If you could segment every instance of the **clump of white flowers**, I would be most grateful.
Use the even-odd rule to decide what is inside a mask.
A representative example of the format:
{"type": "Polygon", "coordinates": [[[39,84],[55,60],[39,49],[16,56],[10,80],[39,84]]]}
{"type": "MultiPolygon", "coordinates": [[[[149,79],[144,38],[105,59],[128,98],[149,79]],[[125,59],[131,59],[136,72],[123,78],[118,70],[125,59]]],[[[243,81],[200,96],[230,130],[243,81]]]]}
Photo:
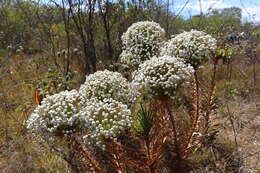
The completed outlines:
{"type": "Polygon", "coordinates": [[[89,134],[84,137],[90,138],[100,145],[103,139],[115,139],[120,132],[131,127],[133,119],[130,108],[129,108],[139,94],[140,90],[147,91],[153,97],[160,97],[173,98],[177,95],[178,89],[188,82],[196,68],[209,58],[210,52],[216,49],[216,40],[209,35],[203,32],[194,30],[180,34],[168,41],[162,49],[165,33],[158,23],[145,21],[146,22],[138,22],[132,25],[122,37],[124,47],[121,56],[121,60],[127,64],[133,66],[138,67],[138,70],[133,73],[133,80],[130,84],[120,73],[106,70],[102,71],[98,71],[86,77],[85,83],[81,85],[80,90],[65,91],[47,97],[43,99],[42,104],[37,107],[27,121],[27,128],[36,133],[50,133],[58,135],[64,135],[84,130],[89,134]],[[158,57],[160,49],[162,55],[158,57]]]}
{"type": "Polygon", "coordinates": [[[86,77],[86,80],[84,84],[82,84],[79,91],[80,95],[86,99],[97,98],[97,99],[102,101],[109,98],[127,104],[134,102],[136,93],[131,89],[131,86],[125,78],[119,73],[106,70],[102,71],[98,71],[86,77]]]}
{"type": "Polygon", "coordinates": [[[163,28],[157,23],[149,21],[141,21],[143,22],[138,22],[131,25],[128,29],[123,35],[122,37],[123,47],[123,51],[121,55],[120,56],[122,62],[130,66],[137,66],[141,63],[159,54],[159,51],[162,44],[164,40],[165,34],[165,32],[163,28]]]}
{"type": "Polygon", "coordinates": [[[185,62],[190,64],[191,65],[196,69],[203,63],[207,61],[210,57],[211,52],[216,50],[216,39],[209,35],[204,32],[195,30],[191,30],[190,32],[184,32],[175,36],[166,43],[164,47],[162,47],[161,54],[162,55],[174,56],[178,58],[184,59],[185,62]]]}
{"type": "Polygon", "coordinates": [[[65,91],[46,97],[42,102],[34,111],[27,122],[27,128],[36,133],[43,133],[48,132],[57,135],[65,135],[84,130],[88,133],[87,137],[91,137],[92,140],[100,144],[103,139],[111,138],[115,139],[116,135],[120,133],[123,130],[131,126],[132,122],[131,112],[129,108],[131,103],[135,101],[135,93],[132,87],[120,73],[106,70],[104,71],[99,71],[86,77],[86,81],[80,88],[79,92],[75,90],[69,91],[65,91]]]}
{"type": "Polygon", "coordinates": [[[145,61],[133,75],[134,76],[133,83],[138,88],[147,90],[152,96],[159,97],[169,97],[173,98],[176,96],[176,92],[182,85],[188,81],[194,71],[193,67],[185,63],[180,59],[174,57],[168,56],[163,56],[161,57],[153,57],[152,59],[145,61]]]}
{"type": "Polygon", "coordinates": [[[82,105],[78,92],[75,89],[70,91],[64,91],[54,95],[48,96],[42,100],[41,104],[36,108],[27,121],[27,128],[36,133],[51,133],[59,135],[69,134],[76,131],[84,129],[86,125],[85,118],[81,116],[78,113],[82,105]]]}
{"type": "Polygon", "coordinates": [[[98,71],[86,77],[86,81],[80,88],[79,93],[80,93],[82,102],[84,105],[79,113],[79,117],[85,117],[85,120],[89,126],[88,130],[89,134],[85,137],[94,141],[100,145],[103,139],[116,139],[115,137],[123,130],[130,127],[132,123],[131,110],[130,112],[129,106],[134,102],[138,92],[135,92],[132,86],[120,73],[105,70],[103,71],[98,71]]]}
{"type": "Polygon", "coordinates": [[[84,137],[89,137],[93,139],[98,143],[100,143],[103,139],[114,138],[123,130],[128,128],[131,127],[132,122],[132,118],[130,109],[128,109],[128,106],[120,102],[110,99],[107,98],[102,101],[99,100],[95,98],[93,98],[86,102],[85,108],[84,106],[79,113],[80,118],[81,117],[85,117],[86,121],[88,121],[89,127],[89,134],[84,137]]]}

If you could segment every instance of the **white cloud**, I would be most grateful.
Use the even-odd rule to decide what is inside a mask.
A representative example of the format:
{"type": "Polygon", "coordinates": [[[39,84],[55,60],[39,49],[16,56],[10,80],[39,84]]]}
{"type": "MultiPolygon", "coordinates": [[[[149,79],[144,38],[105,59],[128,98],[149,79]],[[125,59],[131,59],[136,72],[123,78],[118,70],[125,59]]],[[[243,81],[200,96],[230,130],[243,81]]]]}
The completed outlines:
{"type": "Polygon", "coordinates": [[[232,6],[222,1],[218,0],[201,0],[201,4],[198,0],[197,1],[190,3],[186,6],[187,9],[192,10],[199,12],[200,12],[200,8],[201,8],[203,13],[205,13],[212,9],[218,9],[231,7],[232,6]]]}
{"type": "Polygon", "coordinates": [[[260,22],[260,6],[253,6],[255,7],[250,7],[243,9],[242,10],[242,15],[245,19],[246,20],[256,22],[260,22]]]}

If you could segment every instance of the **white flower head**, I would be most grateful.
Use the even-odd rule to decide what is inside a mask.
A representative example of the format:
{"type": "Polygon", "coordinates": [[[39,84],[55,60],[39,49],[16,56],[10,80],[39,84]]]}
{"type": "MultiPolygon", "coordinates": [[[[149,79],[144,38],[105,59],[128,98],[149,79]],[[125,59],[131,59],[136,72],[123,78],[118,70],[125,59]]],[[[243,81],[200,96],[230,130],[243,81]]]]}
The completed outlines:
{"type": "Polygon", "coordinates": [[[159,24],[154,22],[148,21],[141,21],[143,22],[138,22],[131,25],[128,29],[123,35],[122,37],[123,47],[123,51],[121,55],[120,56],[122,62],[127,64],[131,66],[137,66],[141,63],[159,54],[159,51],[163,41],[164,41],[165,36],[165,32],[163,28],[161,28],[159,24]]]}
{"type": "Polygon", "coordinates": [[[148,60],[141,64],[138,70],[134,72],[133,77],[134,78],[133,83],[137,88],[147,90],[152,96],[157,97],[169,97],[174,98],[178,89],[185,83],[190,79],[191,75],[194,71],[193,67],[184,63],[181,59],[169,56],[163,56],[161,57],[153,57],[152,59],[148,60]]]}
{"type": "Polygon", "coordinates": [[[216,47],[216,39],[209,35],[204,32],[195,30],[191,30],[190,32],[184,32],[180,34],[177,35],[171,39],[162,47],[161,54],[162,55],[174,56],[178,58],[184,59],[185,63],[189,63],[191,65],[196,69],[203,63],[207,61],[210,57],[212,51],[215,51],[216,47]]]}
{"type": "Polygon", "coordinates": [[[114,100],[119,101],[126,104],[129,104],[134,102],[136,97],[136,93],[132,90],[130,85],[126,79],[119,73],[106,70],[102,71],[98,71],[86,77],[86,80],[84,84],[82,84],[79,91],[80,95],[86,99],[97,98],[97,99],[102,101],[106,99],[112,98],[114,100]]]}
{"type": "Polygon", "coordinates": [[[88,137],[95,138],[99,141],[104,140],[102,139],[114,138],[123,130],[128,128],[131,127],[132,123],[132,118],[130,109],[128,109],[128,106],[120,102],[116,101],[112,99],[107,99],[107,98],[102,101],[99,100],[95,98],[93,98],[86,102],[86,103],[79,113],[80,118],[81,117],[85,117],[85,121],[90,125],[88,137]]]}
{"type": "Polygon", "coordinates": [[[65,134],[77,131],[85,127],[85,121],[84,117],[80,117],[78,113],[81,107],[81,103],[79,95],[75,89],[70,91],[63,91],[57,94],[52,95],[47,97],[43,99],[42,104],[37,107],[27,121],[27,128],[31,130],[35,133],[45,133],[45,132],[57,134],[65,134]]]}

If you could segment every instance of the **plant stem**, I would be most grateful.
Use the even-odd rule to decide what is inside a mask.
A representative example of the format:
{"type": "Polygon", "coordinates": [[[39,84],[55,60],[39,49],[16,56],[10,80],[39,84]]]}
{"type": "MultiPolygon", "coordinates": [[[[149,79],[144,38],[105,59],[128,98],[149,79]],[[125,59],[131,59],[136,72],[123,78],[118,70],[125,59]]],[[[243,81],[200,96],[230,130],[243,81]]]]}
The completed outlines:
{"type": "Polygon", "coordinates": [[[166,113],[169,115],[172,126],[172,130],[174,137],[174,141],[175,149],[177,156],[178,160],[179,159],[182,157],[181,154],[181,149],[179,145],[178,138],[177,130],[176,128],[174,115],[173,115],[171,110],[169,106],[169,101],[165,101],[164,104],[165,110],[166,108],[166,113]]]}
{"type": "Polygon", "coordinates": [[[81,144],[75,137],[74,142],[75,140],[75,144],[82,153],[86,159],[87,160],[89,161],[94,168],[98,173],[104,173],[102,166],[100,165],[93,155],[94,154],[91,154],[88,148],[83,144],[81,144]]]}
{"type": "Polygon", "coordinates": [[[212,98],[214,91],[216,83],[216,79],[217,67],[219,59],[217,56],[214,60],[213,74],[212,75],[211,84],[209,94],[207,98],[207,103],[205,117],[205,128],[204,126],[205,131],[204,133],[206,134],[208,130],[209,126],[209,118],[211,111],[212,98]]]}
{"type": "Polygon", "coordinates": [[[190,117],[192,117],[191,120],[192,122],[190,130],[189,129],[188,135],[185,141],[186,141],[184,147],[185,151],[187,149],[189,145],[193,134],[197,126],[198,118],[199,118],[200,106],[199,88],[199,82],[198,78],[197,71],[194,72],[195,89],[195,95],[194,99],[195,105],[195,113],[190,117]]]}

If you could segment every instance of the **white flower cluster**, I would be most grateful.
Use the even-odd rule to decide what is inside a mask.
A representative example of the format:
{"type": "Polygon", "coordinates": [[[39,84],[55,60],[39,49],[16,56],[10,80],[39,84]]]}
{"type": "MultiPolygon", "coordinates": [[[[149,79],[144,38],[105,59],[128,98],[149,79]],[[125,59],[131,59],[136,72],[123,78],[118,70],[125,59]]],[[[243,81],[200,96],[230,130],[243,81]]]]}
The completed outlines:
{"type": "Polygon", "coordinates": [[[148,60],[141,64],[138,71],[134,72],[133,77],[134,78],[133,83],[138,88],[147,90],[152,96],[157,97],[168,97],[175,98],[176,92],[184,83],[188,81],[194,71],[193,67],[184,63],[181,59],[178,59],[174,57],[168,56],[163,56],[161,57],[153,57],[152,59],[148,60]]]}
{"type": "Polygon", "coordinates": [[[79,117],[85,117],[88,124],[90,124],[89,134],[84,137],[89,137],[99,144],[101,143],[102,139],[113,138],[122,130],[130,127],[132,122],[131,113],[129,106],[134,102],[138,92],[133,89],[131,84],[118,72],[113,72],[106,70],[102,71],[98,71],[86,77],[85,83],[80,87],[79,94],[81,95],[81,99],[85,106],[81,109],[79,117]]]}
{"type": "Polygon", "coordinates": [[[65,91],[49,96],[43,100],[41,105],[38,106],[27,121],[27,128],[36,133],[43,133],[47,132],[58,135],[65,135],[74,132],[85,130],[88,132],[88,136],[95,140],[96,142],[100,143],[102,139],[113,138],[122,130],[131,126],[132,121],[131,112],[129,108],[131,102],[135,100],[134,90],[124,77],[119,73],[106,70],[104,71],[99,71],[86,77],[86,82],[81,87],[79,92],[75,90],[69,91],[65,91]]]}
{"type": "Polygon", "coordinates": [[[82,102],[81,101],[77,91],[75,89],[70,91],[64,91],[47,97],[43,99],[41,104],[36,108],[27,121],[27,128],[37,133],[43,133],[47,132],[56,134],[61,135],[71,133],[80,130],[84,129],[85,125],[86,125],[85,121],[85,117],[80,116],[78,113],[81,107],[82,102]]]}
{"type": "Polygon", "coordinates": [[[209,35],[204,32],[195,30],[191,30],[190,32],[184,32],[174,37],[167,42],[163,48],[162,46],[161,55],[175,56],[175,57],[184,59],[185,62],[188,63],[194,67],[195,69],[208,60],[210,56],[211,51],[214,51],[216,48],[216,39],[215,39],[210,35],[209,35]]]}
{"type": "Polygon", "coordinates": [[[105,99],[111,98],[111,99],[127,104],[134,102],[135,98],[135,92],[131,89],[131,85],[128,82],[121,74],[117,72],[113,72],[106,70],[102,71],[98,71],[86,77],[86,79],[85,83],[81,85],[79,92],[80,95],[87,99],[96,98],[99,100],[103,101],[105,99]]]}
{"type": "Polygon", "coordinates": [[[165,32],[157,23],[145,21],[133,24],[122,37],[124,49],[121,55],[121,60],[132,66],[139,66],[137,71],[133,72],[133,80],[131,84],[119,73],[106,70],[97,72],[86,77],[85,83],[81,85],[80,90],[64,91],[53,95],[43,99],[42,104],[37,107],[27,121],[27,127],[34,132],[39,133],[52,133],[58,135],[63,135],[84,130],[88,132],[87,136],[100,144],[103,139],[111,138],[113,139],[123,130],[132,126],[132,114],[129,108],[135,100],[139,93],[136,89],[142,89],[148,92],[152,97],[161,97],[174,98],[178,90],[184,83],[188,82],[194,71],[198,66],[209,58],[210,52],[216,49],[216,40],[203,32],[193,30],[178,35],[167,42],[163,48],[161,48],[163,43],[165,32]],[[158,57],[159,49],[162,49],[161,53],[162,55],[158,57]]]}
{"type": "Polygon", "coordinates": [[[116,101],[112,99],[105,99],[101,101],[95,98],[92,98],[87,102],[85,107],[80,110],[79,115],[81,117],[85,117],[88,122],[89,122],[90,132],[86,137],[84,138],[89,137],[93,139],[99,144],[104,139],[111,138],[115,138],[117,134],[118,134],[123,130],[130,127],[132,123],[131,111],[128,108],[128,106],[120,102],[116,101]]]}
{"type": "Polygon", "coordinates": [[[137,66],[141,63],[159,54],[159,51],[165,36],[165,32],[163,28],[161,28],[159,24],[154,22],[148,21],[141,21],[143,22],[138,22],[131,25],[125,33],[124,33],[122,37],[123,47],[123,51],[121,55],[120,56],[122,62],[128,65],[133,66],[137,66]]]}

